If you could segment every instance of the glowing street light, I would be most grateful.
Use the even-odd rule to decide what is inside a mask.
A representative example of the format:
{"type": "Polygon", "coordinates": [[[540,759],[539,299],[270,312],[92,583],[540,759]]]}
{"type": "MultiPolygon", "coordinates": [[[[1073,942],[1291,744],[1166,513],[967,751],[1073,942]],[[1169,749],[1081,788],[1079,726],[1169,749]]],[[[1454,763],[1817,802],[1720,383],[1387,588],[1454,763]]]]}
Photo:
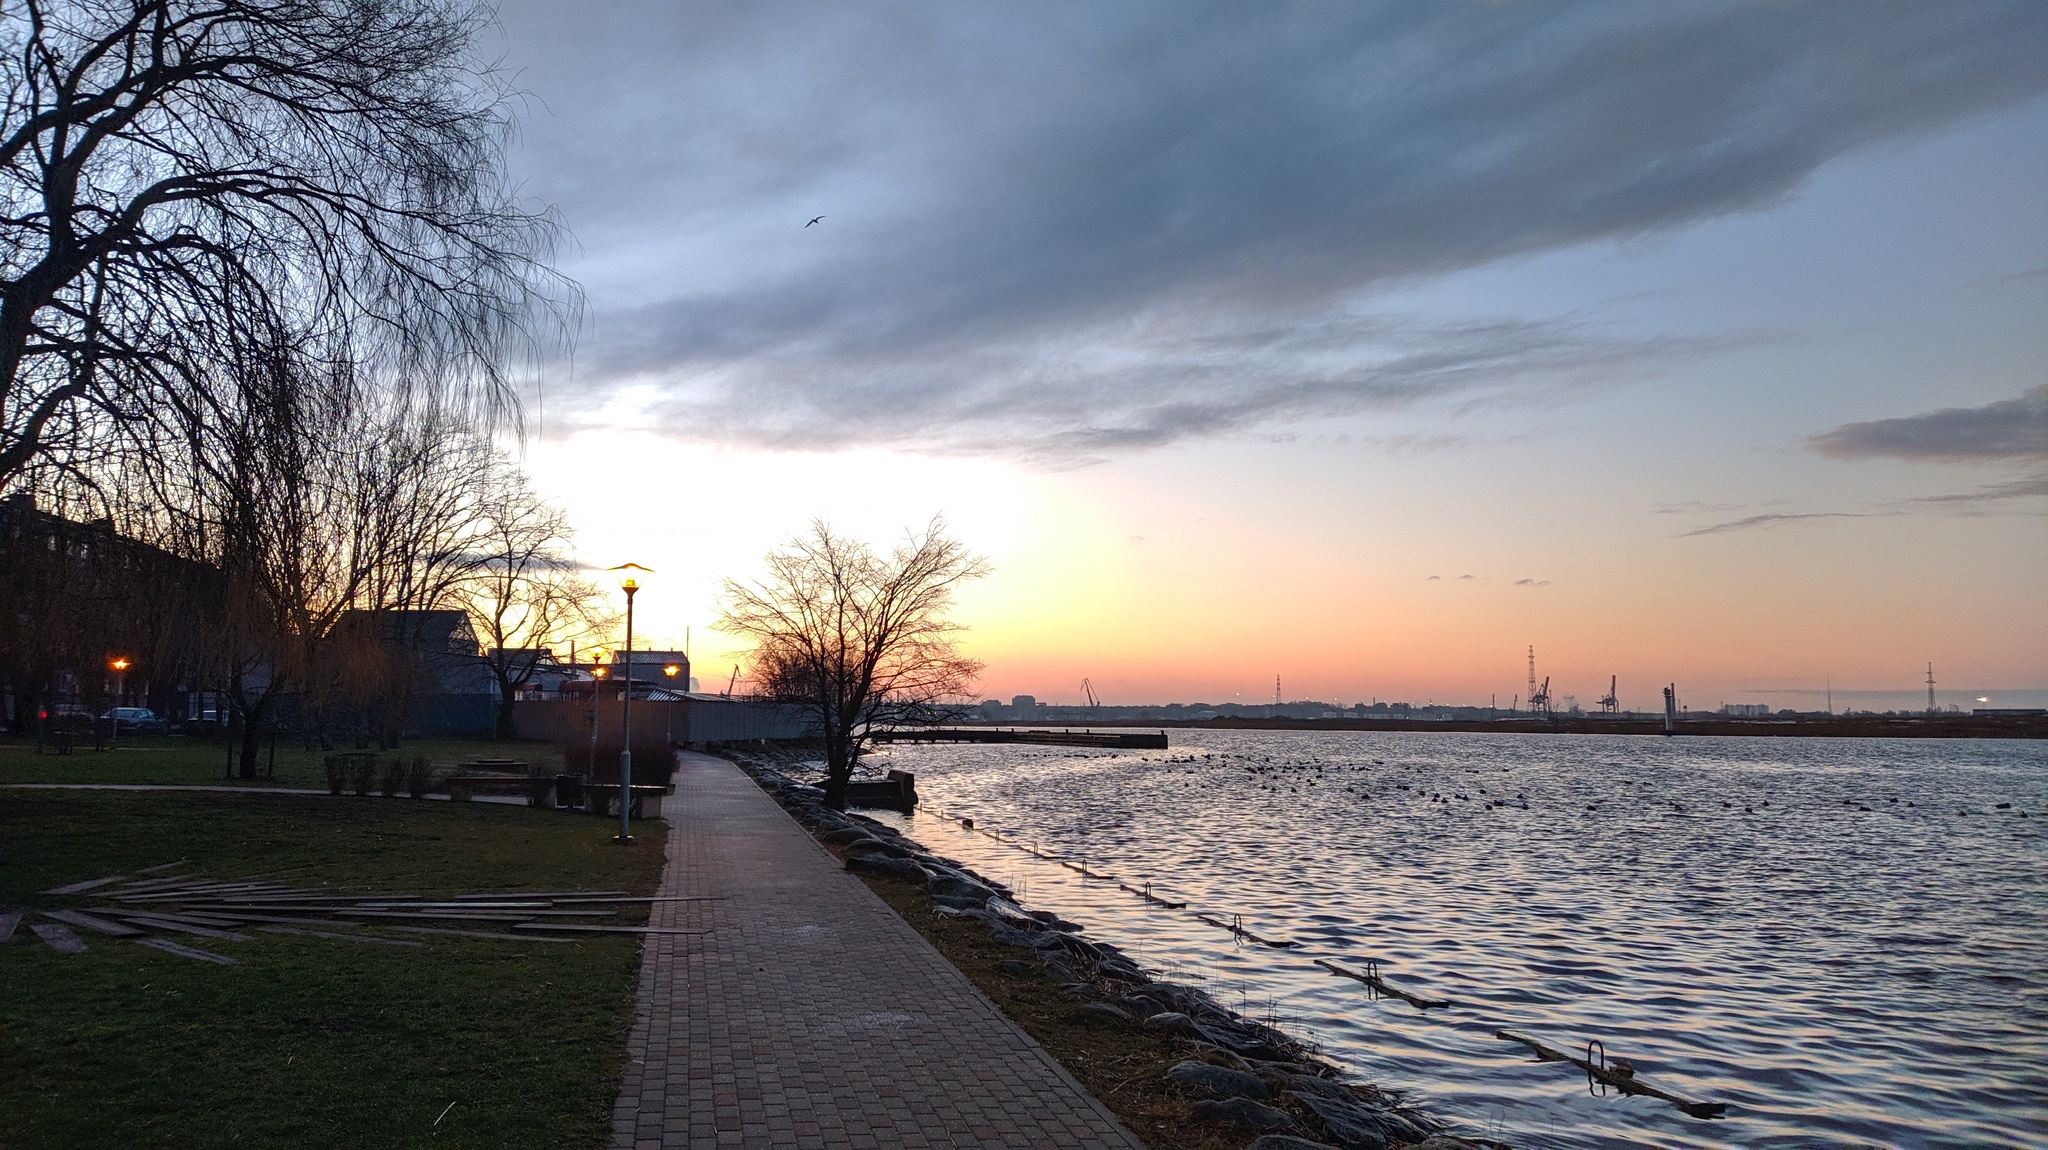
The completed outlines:
{"type": "Polygon", "coordinates": [[[595,755],[598,742],[598,705],[601,685],[607,671],[600,663],[606,653],[600,648],[592,651],[592,694],[590,747],[587,771],[594,781],[594,771],[595,755]]]}
{"type": "Polygon", "coordinates": [[[669,682],[670,695],[667,701],[666,743],[673,748],[673,720],[674,682],[680,671],[679,664],[670,663],[663,667],[663,673],[669,682]]]}
{"type": "Polygon", "coordinates": [[[632,842],[629,829],[631,770],[631,734],[632,644],[635,595],[639,589],[638,574],[654,574],[651,569],[631,562],[609,569],[620,574],[620,586],[627,596],[626,635],[624,670],[622,721],[622,748],[620,760],[620,832],[616,840],[623,846],[632,842]]]}
{"type": "Polygon", "coordinates": [[[118,746],[118,737],[119,721],[118,712],[125,694],[125,672],[132,665],[130,660],[124,656],[116,656],[110,662],[110,667],[117,673],[117,688],[113,707],[109,709],[113,729],[109,747],[118,746]]]}

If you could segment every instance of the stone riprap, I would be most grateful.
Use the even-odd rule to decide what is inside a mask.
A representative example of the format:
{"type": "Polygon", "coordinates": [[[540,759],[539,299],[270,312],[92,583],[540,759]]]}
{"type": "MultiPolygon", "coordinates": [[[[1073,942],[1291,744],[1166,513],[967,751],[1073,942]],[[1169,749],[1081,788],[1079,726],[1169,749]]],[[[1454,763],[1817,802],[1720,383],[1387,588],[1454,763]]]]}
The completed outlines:
{"type": "Polygon", "coordinates": [[[866,1148],[1138,1148],[1142,1143],[961,973],[728,761],[687,754],[679,770],[661,895],[694,901],[657,902],[649,924],[710,933],[647,938],[628,1068],[614,1114],[613,1147],[623,1150],[681,1147],[866,1148]]]}

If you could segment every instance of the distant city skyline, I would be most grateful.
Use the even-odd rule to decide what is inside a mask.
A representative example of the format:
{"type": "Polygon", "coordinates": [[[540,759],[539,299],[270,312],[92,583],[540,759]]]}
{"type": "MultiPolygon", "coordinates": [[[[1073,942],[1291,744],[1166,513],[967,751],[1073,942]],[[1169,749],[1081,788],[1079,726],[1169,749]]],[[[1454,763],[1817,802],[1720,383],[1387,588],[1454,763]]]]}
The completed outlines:
{"type": "Polygon", "coordinates": [[[1277,670],[1306,697],[1507,700],[1529,643],[1562,691],[1597,695],[1613,674],[1638,710],[1667,682],[1710,702],[1865,697],[1910,706],[1928,660],[1957,693],[2048,699],[2048,72],[2048,8],[2029,4],[1543,6],[1468,3],[1201,11],[1145,2],[988,9],[908,4],[619,5],[574,10],[523,0],[503,11],[506,63],[532,93],[515,159],[525,192],[557,206],[579,243],[565,267],[590,294],[577,355],[528,398],[528,470],[574,517],[588,562],[653,566],[640,624],[671,646],[689,629],[704,682],[723,681],[742,652],[711,630],[718,588],[814,517],[879,541],[940,513],[995,566],[959,610],[988,695],[1073,693],[1086,675],[1107,698],[1257,698],[1277,670]]]}

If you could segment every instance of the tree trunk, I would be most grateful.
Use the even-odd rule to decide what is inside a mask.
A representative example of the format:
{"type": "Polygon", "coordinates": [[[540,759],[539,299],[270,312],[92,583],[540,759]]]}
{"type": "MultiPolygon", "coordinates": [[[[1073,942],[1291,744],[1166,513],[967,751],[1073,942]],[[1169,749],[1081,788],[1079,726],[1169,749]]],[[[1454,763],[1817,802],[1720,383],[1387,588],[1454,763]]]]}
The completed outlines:
{"type": "Polygon", "coordinates": [[[242,733],[238,776],[243,779],[253,779],[256,775],[256,765],[260,750],[262,728],[256,716],[245,715],[242,733]]]}
{"type": "Polygon", "coordinates": [[[510,684],[500,682],[501,702],[495,721],[495,739],[501,742],[514,739],[516,727],[513,710],[515,703],[516,687],[510,684]]]}

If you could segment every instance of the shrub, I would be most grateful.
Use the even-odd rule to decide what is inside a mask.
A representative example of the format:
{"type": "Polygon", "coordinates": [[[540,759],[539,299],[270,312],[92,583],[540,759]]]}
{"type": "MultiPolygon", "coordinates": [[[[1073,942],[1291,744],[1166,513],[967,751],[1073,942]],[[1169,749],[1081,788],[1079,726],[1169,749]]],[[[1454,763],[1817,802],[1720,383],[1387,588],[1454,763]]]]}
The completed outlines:
{"type": "Polygon", "coordinates": [[[349,766],[350,783],[353,793],[359,796],[367,796],[371,790],[376,771],[376,762],[373,755],[358,755],[352,757],[349,766]]]}
{"type": "Polygon", "coordinates": [[[431,787],[433,782],[433,772],[427,760],[423,757],[415,757],[407,767],[405,780],[408,793],[414,799],[423,798],[431,787]]]}
{"type": "Polygon", "coordinates": [[[328,790],[331,795],[339,796],[343,793],[347,779],[346,761],[341,755],[329,754],[323,760],[323,764],[328,790]]]}
{"type": "Polygon", "coordinates": [[[401,759],[395,757],[385,761],[380,774],[379,789],[384,797],[396,797],[405,785],[408,772],[407,764],[401,759]]]}

